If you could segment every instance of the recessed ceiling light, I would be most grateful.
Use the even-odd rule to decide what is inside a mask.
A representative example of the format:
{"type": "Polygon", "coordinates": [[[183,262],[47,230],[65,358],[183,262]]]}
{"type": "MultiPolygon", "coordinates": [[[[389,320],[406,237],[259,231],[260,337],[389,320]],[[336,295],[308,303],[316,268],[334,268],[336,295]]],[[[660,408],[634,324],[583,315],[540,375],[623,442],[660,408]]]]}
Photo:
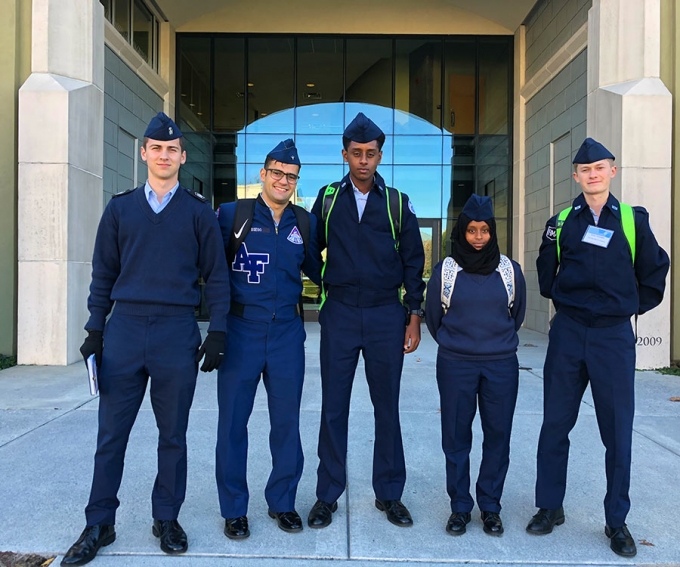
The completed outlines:
{"type": "Polygon", "coordinates": [[[253,87],[255,86],[254,83],[249,82],[248,84],[247,82],[247,86],[249,87],[253,87]]]}
{"type": "Polygon", "coordinates": [[[313,83],[309,82],[311,83],[306,83],[306,86],[310,88],[315,87],[315,83],[313,83]]]}
{"type": "Polygon", "coordinates": [[[186,97],[187,96],[186,93],[181,93],[181,97],[186,97]]]}

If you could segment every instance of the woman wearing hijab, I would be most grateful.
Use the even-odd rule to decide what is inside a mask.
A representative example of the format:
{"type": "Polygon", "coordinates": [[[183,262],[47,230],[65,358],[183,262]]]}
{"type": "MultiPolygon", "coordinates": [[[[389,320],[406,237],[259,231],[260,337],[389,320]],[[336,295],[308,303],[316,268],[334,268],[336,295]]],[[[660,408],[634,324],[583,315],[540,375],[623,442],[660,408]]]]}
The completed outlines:
{"type": "Polygon", "coordinates": [[[474,501],[470,493],[469,455],[472,443],[472,425],[478,402],[483,433],[482,460],[476,485],[476,500],[480,509],[484,532],[493,536],[501,536],[504,530],[500,516],[502,491],[509,463],[510,436],[518,389],[519,367],[516,353],[519,340],[516,334],[525,317],[526,287],[520,265],[500,254],[491,198],[472,195],[465,205],[453,229],[451,257],[436,265],[427,288],[426,322],[430,332],[438,344],[436,375],[441,398],[442,444],[446,459],[446,480],[452,513],[445,527],[450,535],[463,535],[470,520],[474,501]]]}

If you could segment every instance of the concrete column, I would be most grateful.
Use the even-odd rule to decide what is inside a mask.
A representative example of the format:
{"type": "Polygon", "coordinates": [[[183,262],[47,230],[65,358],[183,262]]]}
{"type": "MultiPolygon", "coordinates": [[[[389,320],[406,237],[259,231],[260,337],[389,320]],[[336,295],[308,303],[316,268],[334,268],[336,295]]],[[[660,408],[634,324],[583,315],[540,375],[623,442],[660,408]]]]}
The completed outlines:
{"type": "Polygon", "coordinates": [[[526,102],[521,93],[525,85],[526,61],[526,28],[522,24],[514,34],[514,65],[513,140],[513,176],[512,193],[513,213],[512,217],[513,231],[512,257],[522,265],[526,264],[525,251],[525,170],[526,148],[525,138],[526,134],[526,102]]]}
{"type": "MultiPolygon", "coordinates": [[[[612,184],[612,192],[625,203],[644,206],[649,212],[652,228],[660,244],[670,253],[672,112],[672,95],[660,79],[660,0],[593,0],[588,23],[588,98],[587,125],[588,135],[605,144],[617,158],[618,173],[612,184]]],[[[637,368],[645,369],[668,366],[670,358],[670,286],[661,305],[638,320],[637,368]]]]}
{"type": "Polygon", "coordinates": [[[78,349],[85,335],[83,326],[87,318],[86,300],[91,276],[91,262],[94,239],[102,209],[104,66],[104,25],[103,8],[99,2],[91,0],[32,0],[32,49],[31,74],[19,90],[18,135],[18,320],[17,347],[19,364],[63,365],[77,361],[80,357],[78,349]]]}

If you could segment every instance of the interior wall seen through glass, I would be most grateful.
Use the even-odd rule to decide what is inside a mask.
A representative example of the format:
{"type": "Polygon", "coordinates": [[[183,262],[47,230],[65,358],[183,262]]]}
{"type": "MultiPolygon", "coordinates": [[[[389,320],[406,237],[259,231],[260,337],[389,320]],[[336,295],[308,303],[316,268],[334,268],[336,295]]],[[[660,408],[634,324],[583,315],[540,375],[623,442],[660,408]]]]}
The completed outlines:
{"type": "Polygon", "coordinates": [[[255,36],[177,34],[177,115],[187,143],[187,165],[182,167],[181,181],[212,199],[214,205],[256,195],[260,191],[259,172],[266,155],[281,139],[294,138],[303,164],[295,197],[298,203],[310,209],[320,189],[348,173],[341,153],[343,128],[361,111],[377,123],[387,135],[378,171],[388,184],[408,194],[426,233],[437,232],[436,261],[447,248],[450,229],[471,194],[489,195],[494,203],[502,251],[507,252],[511,244],[511,123],[510,108],[512,37],[429,37],[255,36]]]}

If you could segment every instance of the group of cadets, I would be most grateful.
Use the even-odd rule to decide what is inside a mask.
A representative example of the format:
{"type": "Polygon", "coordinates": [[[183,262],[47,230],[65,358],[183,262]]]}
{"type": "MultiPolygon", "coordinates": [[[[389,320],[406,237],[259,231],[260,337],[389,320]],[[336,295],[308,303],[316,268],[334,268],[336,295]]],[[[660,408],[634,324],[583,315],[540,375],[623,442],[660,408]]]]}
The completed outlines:
{"type": "MultiPolygon", "coordinates": [[[[475,501],[470,493],[470,458],[473,420],[479,405],[484,441],[475,495],[485,533],[502,536],[501,497],[509,462],[511,429],[518,389],[517,334],[525,315],[526,286],[520,265],[500,253],[491,198],[471,195],[451,232],[451,255],[433,269],[424,310],[424,251],[414,207],[407,195],[387,186],[378,172],[385,135],[374,122],[360,112],[344,131],[342,155],[350,171],[343,179],[321,188],[310,213],[291,203],[302,166],[293,140],[282,141],[266,157],[261,173],[262,191],[258,197],[221,205],[215,215],[203,196],[179,185],[179,168],[186,160],[181,131],[169,117],[160,112],[148,125],[140,155],[149,168],[146,185],[114,196],[104,211],[96,236],[83,357],[94,355],[99,375],[99,425],[90,498],[85,510],[86,528],[64,557],[62,565],[84,565],[115,540],[115,518],[127,442],[149,382],[151,402],[158,429],[158,470],[152,493],[152,530],[165,554],[184,553],[188,548],[187,536],[177,519],[185,496],[187,465],[186,432],[198,371],[218,370],[218,424],[216,454],[216,479],[225,536],[235,540],[248,538],[247,427],[260,377],[266,389],[271,427],[269,442],[273,466],[264,492],[270,516],[284,532],[301,532],[304,524],[294,506],[304,460],[298,425],[305,366],[301,271],[320,287],[321,422],[318,441],[317,500],[307,516],[309,528],[328,527],[347,483],[346,468],[350,395],[360,353],[363,358],[376,423],[372,479],[376,507],[396,526],[411,527],[413,519],[401,499],[407,477],[398,411],[403,356],[418,349],[422,318],[438,345],[436,375],[441,401],[442,446],[446,460],[446,484],[452,511],[445,528],[450,535],[464,535],[475,501]],[[194,314],[200,300],[200,277],[211,321],[203,343],[194,314]]],[[[590,382],[606,457],[605,531],[613,551],[624,556],[636,555],[635,543],[626,526],[634,404],[635,339],[630,319],[661,303],[670,260],[652,234],[646,210],[619,203],[608,190],[616,171],[613,154],[589,137],[574,157],[574,178],[583,190],[570,209],[548,220],[537,262],[540,290],[556,307],[544,372],[544,417],[537,454],[536,514],[525,529],[533,535],[547,534],[566,520],[562,506],[565,492],[569,439],[586,385],[590,382]]]]}

